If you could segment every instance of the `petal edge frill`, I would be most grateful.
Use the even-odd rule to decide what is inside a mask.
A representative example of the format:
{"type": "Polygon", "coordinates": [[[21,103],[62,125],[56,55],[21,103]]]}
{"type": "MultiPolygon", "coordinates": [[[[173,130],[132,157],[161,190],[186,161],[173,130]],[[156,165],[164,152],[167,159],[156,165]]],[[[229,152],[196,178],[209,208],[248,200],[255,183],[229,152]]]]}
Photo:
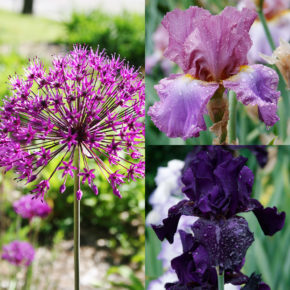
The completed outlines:
{"type": "Polygon", "coordinates": [[[267,126],[273,126],[279,119],[276,113],[278,100],[280,96],[280,92],[277,89],[279,78],[276,72],[272,69],[268,67],[261,65],[254,65],[250,66],[243,66],[239,73],[223,81],[224,87],[229,89],[235,91],[237,95],[237,99],[245,105],[258,105],[259,117],[267,126]]]}
{"type": "Polygon", "coordinates": [[[206,130],[206,125],[203,116],[207,111],[206,106],[210,99],[218,88],[218,84],[214,82],[205,82],[191,78],[191,76],[178,74],[180,75],[172,75],[167,78],[161,80],[155,87],[160,98],[160,101],[155,103],[149,110],[148,114],[156,126],[169,137],[180,137],[184,139],[192,137],[198,137],[201,130],[206,130]]]}

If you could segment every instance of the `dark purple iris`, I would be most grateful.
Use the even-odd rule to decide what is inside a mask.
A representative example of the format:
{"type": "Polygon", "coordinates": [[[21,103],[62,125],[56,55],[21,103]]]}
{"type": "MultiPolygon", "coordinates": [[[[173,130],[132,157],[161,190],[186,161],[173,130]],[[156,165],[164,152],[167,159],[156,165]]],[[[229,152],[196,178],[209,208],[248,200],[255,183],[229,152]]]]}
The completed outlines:
{"type": "Polygon", "coordinates": [[[219,146],[207,146],[206,151],[201,150],[195,154],[191,154],[183,172],[182,179],[184,185],[182,192],[188,197],[169,209],[167,218],[163,220],[163,225],[152,226],[160,240],[166,239],[172,244],[181,215],[200,217],[191,227],[194,235],[180,231],[184,254],[172,260],[172,268],[176,271],[179,281],[175,283],[167,284],[165,289],[216,289],[217,281],[216,267],[225,272],[225,282],[238,285],[248,283],[256,283],[254,288],[244,288],[248,289],[269,289],[267,285],[253,278],[252,280],[240,272],[247,250],[255,239],[251,233],[247,221],[242,217],[236,215],[239,213],[253,211],[258,220],[265,235],[272,235],[283,228],[285,217],[285,212],[278,213],[276,207],[270,208],[265,208],[255,199],[251,198],[252,188],[254,180],[253,172],[245,165],[247,160],[244,156],[240,156],[235,158],[230,151],[226,150],[219,146]]]}

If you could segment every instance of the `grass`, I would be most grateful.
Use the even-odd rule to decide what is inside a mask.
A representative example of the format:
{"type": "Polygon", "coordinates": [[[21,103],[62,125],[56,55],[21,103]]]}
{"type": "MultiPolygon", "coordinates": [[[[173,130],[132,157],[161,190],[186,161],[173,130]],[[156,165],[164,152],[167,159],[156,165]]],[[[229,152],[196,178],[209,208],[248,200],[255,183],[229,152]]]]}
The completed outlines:
{"type": "Polygon", "coordinates": [[[18,14],[11,12],[0,10],[0,44],[8,44],[17,46],[22,43],[35,42],[33,43],[48,42],[50,43],[55,42],[64,37],[65,33],[65,29],[62,23],[51,20],[38,17],[18,14]]]}

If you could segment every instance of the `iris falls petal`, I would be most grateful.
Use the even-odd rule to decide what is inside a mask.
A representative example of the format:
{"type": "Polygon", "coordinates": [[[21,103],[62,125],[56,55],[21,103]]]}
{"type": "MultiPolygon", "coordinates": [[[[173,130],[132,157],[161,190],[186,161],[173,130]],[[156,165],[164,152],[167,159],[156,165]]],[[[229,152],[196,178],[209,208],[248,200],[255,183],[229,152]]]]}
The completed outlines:
{"type": "Polygon", "coordinates": [[[206,106],[208,102],[218,88],[218,84],[214,82],[205,82],[191,78],[191,76],[178,74],[176,75],[172,75],[162,80],[155,87],[161,100],[155,103],[149,110],[148,115],[150,115],[155,125],[169,137],[181,137],[184,139],[199,136],[200,131],[206,130],[206,125],[203,116],[207,111],[206,106]]]}
{"type": "Polygon", "coordinates": [[[280,96],[280,92],[277,89],[279,78],[276,72],[272,69],[268,67],[261,65],[253,65],[249,66],[242,66],[239,73],[223,81],[224,87],[235,91],[237,95],[237,99],[245,105],[257,105],[260,119],[268,126],[273,126],[279,119],[276,113],[278,100],[280,96]]]}

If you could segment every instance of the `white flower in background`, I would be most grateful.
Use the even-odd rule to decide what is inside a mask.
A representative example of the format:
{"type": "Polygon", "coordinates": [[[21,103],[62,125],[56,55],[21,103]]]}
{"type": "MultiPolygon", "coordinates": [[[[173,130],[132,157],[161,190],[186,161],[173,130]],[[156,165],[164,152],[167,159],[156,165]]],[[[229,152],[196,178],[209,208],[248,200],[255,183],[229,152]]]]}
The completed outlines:
{"type": "Polygon", "coordinates": [[[168,162],[168,167],[159,167],[157,173],[155,180],[157,187],[151,195],[148,202],[152,205],[152,211],[149,212],[146,218],[146,225],[157,224],[161,223],[162,219],[167,218],[168,209],[179,201],[183,196],[181,189],[182,185],[180,179],[181,175],[181,171],[184,165],[184,162],[179,160],[172,160],[168,162]]]}
{"type": "Polygon", "coordinates": [[[287,88],[290,89],[290,44],[287,42],[281,39],[280,42],[280,47],[276,48],[272,55],[273,56],[268,56],[261,54],[261,57],[266,60],[269,64],[274,64],[277,66],[281,73],[287,85],[287,88]]]}

